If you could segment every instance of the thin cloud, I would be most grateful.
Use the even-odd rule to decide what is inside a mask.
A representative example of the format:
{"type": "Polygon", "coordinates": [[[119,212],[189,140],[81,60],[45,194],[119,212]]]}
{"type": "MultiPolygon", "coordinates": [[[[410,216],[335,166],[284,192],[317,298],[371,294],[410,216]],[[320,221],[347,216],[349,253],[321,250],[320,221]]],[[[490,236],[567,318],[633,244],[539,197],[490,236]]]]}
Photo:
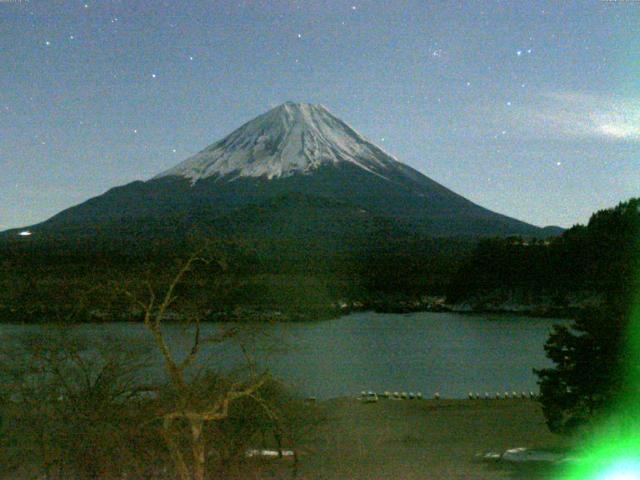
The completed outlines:
{"type": "Polygon", "coordinates": [[[640,142],[640,99],[635,99],[610,95],[598,95],[575,92],[552,92],[538,95],[523,105],[515,105],[492,112],[496,123],[493,128],[505,128],[521,137],[526,138],[570,139],[580,138],[598,140],[640,142]]]}
{"type": "Polygon", "coordinates": [[[555,92],[541,95],[531,104],[514,110],[513,120],[517,127],[525,128],[535,135],[550,138],[565,137],[628,141],[640,141],[640,99],[636,100],[622,97],[589,94],[573,92],[555,92]]]}

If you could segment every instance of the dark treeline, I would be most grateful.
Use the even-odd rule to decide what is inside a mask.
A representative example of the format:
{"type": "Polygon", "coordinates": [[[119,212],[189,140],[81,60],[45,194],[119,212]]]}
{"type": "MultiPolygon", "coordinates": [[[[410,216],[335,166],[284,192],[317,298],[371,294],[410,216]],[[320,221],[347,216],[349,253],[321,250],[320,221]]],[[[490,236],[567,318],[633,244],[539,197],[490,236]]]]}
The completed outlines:
{"type": "Polygon", "coordinates": [[[634,291],[635,274],[639,266],[640,199],[632,199],[613,208],[600,211],[592,215],[587,225],[578,225],[564,232],[561,236],[548,240],[531,240],[514,237],[481,241],[472,255],[464,263],[449,286],[448,297],[451,302],[469,301],[482,308],[482,304],[498,304],[502,302],[531,303],[546,301],[559,306],[565,306],[581,301],[602,304],[627,303],[634,291]]]}
{"type": "Polygon", "coordinates": [[[546,354],[553,363],[552,367],[534,371],[539,377],[542,407],[549,428],[556,433],[571,434],[590,429],[598,423],[611,425],[616,433],[608,439],[614,446],[626,433],[637,429],[638,367],[635,334],[639,318],[640,286],[640,200],[636,199],[619,205],[615,208],[598,212],[592,216],[587,226],[574,227],[548,246],[548,255],[537,260],[547,260],[547,264],[532,266],[536,275],[554,275],[549,284],[559,299],[564,299],[579,290],[599,296],[599,303],[587,305],[575,315],[571,325],[555,325],[545,345],[546,354]]]}
{"type": "MultiPolygon", "coordinates": [[[[205,310],[215,315],[236,312],[248,317],[248,311],[278,311],[290,318],[310,319],[337,315],[353,308],[375,308],[392,311],[400,301],[405,302],[426,295],[443,295],[453,274],[473,249],[474,241],[469,239],[439,239],[382,234],[376,237],[306,239],[282,238],[246,240],[227,237],[212,241],[209,236],[209,256],[223,260],[224,266],[216,264],[202,267],[183,289],[185,304],[196,299],[205,310]]],[[[14,238],[0,242],[0,321],[9,322],[132,320],[136,316],[119,290],[125,283],[129,289],[141,289],[147,281],[159,286],[167,282],[178,264],[203,245],[203,235],[194,235],[188,239],[165,239],[141,240],[134,237],[81,237],[71,241],[65,238],[34,239],[14,238]]]]}
{"type": "Polygon", "coordinates": [[[297,319],[325,318],[356,309],[395,311],[425,308],[424,298],[446,295],[448,303],[468,303],[475,309],[498,309],[504,304],[529,305],[542,303],[566,310],[628,296],[632,290],[634,270],[637,266],[638,199],[593,214],[587,226],[577,225],[557,237],[545,240],[516,237],[481,239],[413,236],[381,221],[367,235],[308,237],[283,234],[279,237],[225,237],[212,241],[212,232],[192,234],[189,238],[139,238],[134,235],[33,238],[5,238],[0,240],[0,322],[133,320],[136,313],[121,295],[122,284],[131,289],[142,289],[147,281],[159,286],[168,281],[178,264],[202,246],[204,237],[212,246],[211,257],[223,259],[223,266],[216,263],[203,267],[184,289],[184,301],[196,299],[212,319],[231,315],[246,317],[263,312],[276,312],[284,318],[297,319]]]}

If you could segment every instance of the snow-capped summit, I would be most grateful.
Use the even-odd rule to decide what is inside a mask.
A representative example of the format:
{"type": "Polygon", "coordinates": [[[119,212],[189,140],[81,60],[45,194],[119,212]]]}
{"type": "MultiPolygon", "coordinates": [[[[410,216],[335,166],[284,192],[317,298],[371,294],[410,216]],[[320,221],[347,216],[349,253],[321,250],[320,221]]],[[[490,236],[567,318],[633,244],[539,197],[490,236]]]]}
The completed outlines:
{"type": "Polygon", "coordinates": [[[270,179],[290,176],[295,173],[309,173],[322,165],[348,162],[379,176],[385,177],[385,170],[398,162],[380,148],[365,139],[347,124],[330,113],[324,106],[305,103],[287,102],[259,116],[240,127],[230,134],[174,167],[154,177],[178,176],[190,179],[192,184],[201,179],[217,176],[232,179],[239,177],[265,177],[270,179]]]}
{"type": "Polygon", "coordinates": [[[92,234],[129,235],[134,237],[175,238],[197,231],[230,238],[304,238],[336,246],[339,238],[345,239],[344,252],[351,252],[353,238],[382,238],[391,232],[395,235],[544,235],[539,228],[488,210],[470,201],[409,166],[400,162],[363,137],[321,105],[287,102],[257,117],[185,161],[147,181],[137,181],[111,189],[104,194],[63,211],[41,224],[25,228],[41,239],[43,230],[68,236],[92,234]]]}

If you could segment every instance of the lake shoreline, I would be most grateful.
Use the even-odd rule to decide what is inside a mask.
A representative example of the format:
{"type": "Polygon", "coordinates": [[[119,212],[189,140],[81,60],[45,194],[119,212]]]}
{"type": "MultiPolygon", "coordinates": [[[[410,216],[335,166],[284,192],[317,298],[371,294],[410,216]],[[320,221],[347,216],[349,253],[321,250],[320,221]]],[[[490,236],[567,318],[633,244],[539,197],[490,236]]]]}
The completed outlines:
{"type": "MultiPolygon", "coordinates": [[[[397,296],[381,296],[357,300],[339,300],[328,303],[314,303],[294,306],[276,303],[271,305],[241,303],[218,306],[216,310],[202,311],[201,321],[216,322],[262,321],[271,322],[300,322],[330,320],[356,313],[370,312],[390,314],[431,313],[452,313],[466,315],[506,315],[522,317],[573,319],[583,311],[599,304],[600,299],[590,296],[562,304],[555,303],[548,297],[529,302],[523,302],[513,298],[503,297],[495,298],[488,296],[469,299],[452,303],[443,295],[424,295],[419,297],[397,296]]],[[[60,311],[48,311],[44,309],[9,309],[0,307],[0,324],[27,324],[50,323],[52,317],[63,320],[72,318],[75,323],[136,322],[142,320],[143,313],[131,308],[120,309],[96,308],[70,314],[60,311]]],[[[168,310],[165,316],[165,322],[181,321],[183,316],[179,312],[168,310]]]]}
{"type": "MultiPolygon", "coordinates": [[[[326,321],[363,313],[397,314],[401,315],[417,313],[451,313],[467,316],[487,315],[496,316],[507,316],[525,319],[530,318],[550,318],[564,320],[572,320],[584,309],[559,307],[550,308],[546,307],[532,307],[524,305],[517,305],[512,308],[474,308],[464,304],[433,307],[412,307],[403,305],[379,307],[375,306],[358,308],[348,308],[316,315],[297,312],[285,313],[279,310],[253,311],[244,315],[233,312],[222,311],[209,313],[201,319],[201,323],[234,323],[238,322],[247,323],[297,323],[326,321]]],[[[142,324],[142,318],[135,315],[121,315],[111,316],[104,312],[96,312],[87,319],[72,321],[46,319],[34,321],[24,320],[20,321],[0,319],[0,325],[76,325],[121,323],[119,324],[142,324]]],[[[185,321],[179,315],[168,312],[167,317],[163,321],[167,324],[179,324],[185,321]]]]}

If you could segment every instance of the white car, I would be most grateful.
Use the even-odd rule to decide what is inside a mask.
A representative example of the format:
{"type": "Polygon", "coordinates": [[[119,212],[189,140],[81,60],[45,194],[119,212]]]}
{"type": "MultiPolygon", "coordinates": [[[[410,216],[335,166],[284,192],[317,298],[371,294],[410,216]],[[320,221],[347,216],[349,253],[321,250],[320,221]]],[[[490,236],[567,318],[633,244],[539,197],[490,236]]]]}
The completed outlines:
{"type": "Polygon", "coordinates": [[[521,447],[507,450],[501,455],[501,460],[505,462],[515,463],[532,462],[557,462],[565,458],[565,456],[561,454],[553,452],[541,450],[533,450],[521,447]]]}
{"type": "Polygon", "coordinates": [[[377,394],[374,392],[371,391],[367,392],[363,392],[361,395],[360,399],[365,403],[371,403],[378,402],[379,399],[377,394]]]}
{"type": "Polygon", "coordinates": [[[294,457],[294,452],[290,450],[285,450],[277,451],[279,450],[259,449],[250,449],[245,452],[245,456],[248,458],[263,458],[274,459],[286,457],[294,457]]]}

